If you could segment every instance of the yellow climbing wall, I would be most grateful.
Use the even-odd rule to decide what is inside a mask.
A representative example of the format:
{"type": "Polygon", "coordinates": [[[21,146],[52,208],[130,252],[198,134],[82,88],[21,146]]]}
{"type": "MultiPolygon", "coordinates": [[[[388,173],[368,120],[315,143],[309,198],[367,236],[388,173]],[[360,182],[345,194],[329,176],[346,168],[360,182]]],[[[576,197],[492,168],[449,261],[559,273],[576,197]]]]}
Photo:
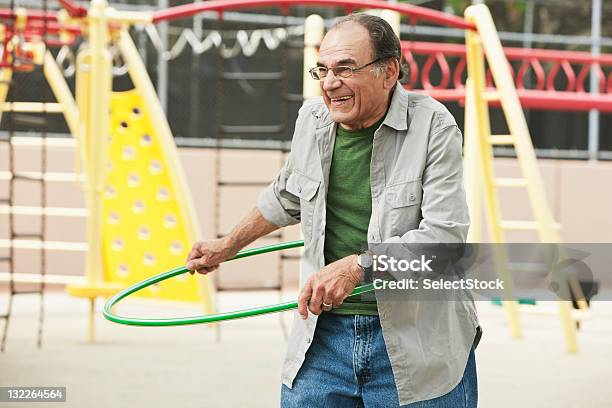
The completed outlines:
{"type": "MultiPolygon", "coordinates": [[[[108,164],[103,207],[103,251],[106,280],[129,285],[184,264],[191,244],[185,225],[190,220],[184,220],[178,203],[188,198],[177,196],[178,190],[166,171],[168,165],[157,136],[139,95],[132,90],[124,92],[113,92],[111,103],[111,132],[108,142],[108,164]]],[[[136,293],[135,295],[170,300],[199,301],[201,297],[195,277],[188,274],[182,274],[136,293]]]]}

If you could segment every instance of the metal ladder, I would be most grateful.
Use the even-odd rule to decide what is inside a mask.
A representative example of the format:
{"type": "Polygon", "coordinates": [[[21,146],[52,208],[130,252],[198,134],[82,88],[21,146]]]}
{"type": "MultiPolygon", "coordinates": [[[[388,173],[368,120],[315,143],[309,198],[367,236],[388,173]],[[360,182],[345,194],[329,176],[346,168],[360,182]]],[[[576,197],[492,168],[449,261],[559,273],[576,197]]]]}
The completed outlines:
{"type": "MultiPolygon", "coordinates": [[[[13,309],[13,301],[15,296],[27,294],[39,294],[39,319],[37,339],[38,349],[42,346],[44,315],[44,302],[46,259],[46,249],[44,244],[46,233],[46,189],[45,185],[47,161],[47,107],[46,101],[41,104],[42,111],[35,115],[35,110],[25,109],[20,109],[18,104],[4,104],[12,81],[12,69],[5,67],[3,77],[9,77],[0,84],[0,93],[2,105],[2,112],[7,112],[8,138],[3,139],[6,143],[8,155],[8,175],[7,179],[8,193],[7,197],[0,197],[0,204],[6,205],[8,218],[8,256],[0,257],[0,263],[8,265],[9,282],[8,301],[6,312],[0,315],[0,319],[5,320],[0,346],[0,351],[4,352],[13,309]],[[17,232],[14,214],[15,196],[15,191],[17,183],[28,183],[37,185],[41,210],[39,214],[39,231],[17,232]],[[15,134],[14,130],[16,125],[26,125],[40,131],[40,171],[36,172],[15,171],[15,134]],[[40,259],[40,282],[32,289],[24,290],[17,287],[14,276],[16,267],[15,262],[15,243],[20,241],[30,243],[34,247],[38,246],[40,259]]],[[[42,71],[42,66],[36,66],[35,70],[44,78],[42,71]]],[[[45,91],[43,97],[47,97],[49,93],[45,91]]]]}
{"type": "MultiPolygon", "coordinates": [[[[466,88],[465,156],[466,188],[471,205],[472,225],[468,241],[480,243],[480,198],[484,197],[484,209],[491,243],[505,243],[505,233],[509,231],[536,231],[542,243],[560,243],[559,224],[555,222],[547,200],[541,175],[538,166],[529,131],[510,70],[489,11],[485,6],[471,6],[466,11],[466,20],[477,27],[477,31],[468,30],[466,34],[468,73],[466,88]],[[499,188],[526,189],[534,220],[502,220],[500,204],[497,194],[499,188]],[[495,178],[493,165],[494,157],[493,147],[500,145],[513,147],[523,176],[519,178],[495,178]],[[491,135],[489,108],[490,103],[500,103],[509,129],[509,135],[491,135]],[[485,56],[494,80],[495,89],[486,88],[485,56]]],[[[576,324],[572,316],[570,301],[558,301],[559,314],[568,352],[577,352],[576,324]]],[[[512,337],[517,338],[521,337],[517,302],[508,300],[503,302],[509,321],[512,337]]],[[[577,300],[581,308],[586,307],[584,300],[577,300]]]]}
{"type": "MultiPolygon", "coordinates": [[[[42,343],[44,316],[44,300],[46,261],[46,249],[44,244],[46,232],[46,215],[45,211],[47,198],[46,194],[45,179],[47,163],[47,149],[48,109],[49,89],[45,87],[42,93],[43,103],[36,108],[26,108],[22,109],[16,104],[5,104],[11,86],[15,81],[14,76],[16,63],[22,64],[15,54],[16,45],[11,49],[10,62],[10,67],[3,68],[0,80],[0,117],[7,110],[8,136],[7,140],[8,158],[8,195],[0,198],[0,203],[7,205],[8,223],[8,256],[0,258],[0,266],[3,262],[8,265],[9,281],[9,293],[6,313],[0,314],[0,319],[5,321],[0,346],[0,352],[4,352],[12,313],[14,297],[18,295],[31,294],[39,294],[39,308],[37,342],[37,348],[42,347],[42,343]],[[14,204],[15,185],[19,182],[32,183],[38,185],[41,210],[39,216],[39,231],[23,233],[15,231],[14,204]],[[15,126],[21,123],[40,130],[41,139],[40,162],[40,170],[37,174],[32,172],[15,172],[14,132],[15,126]],[[24,290],[16,287],[14,278],[15,268],[15,240],[29,240],[39,244],[40,258],[40,282],[35,289],[24,290]],[[25,113],[15,113],[21,111],[25,113]]],[[[10,0],[10,9],[13,13],[9,20],[9,25],[14,36],[23,28],[25,20],[17,15],[15,0],[10,0]]],[[[35,64],[31,67],[42,77],[42,82],[46,83],[42,65],[35,64]]],[[[45,20],[41,40],[45,45],[48,39],[47,32],[47,20],[45,20]]],[[[43,0],[42,10],[45,15],[48,10],[47,0],[43,0]]]]}

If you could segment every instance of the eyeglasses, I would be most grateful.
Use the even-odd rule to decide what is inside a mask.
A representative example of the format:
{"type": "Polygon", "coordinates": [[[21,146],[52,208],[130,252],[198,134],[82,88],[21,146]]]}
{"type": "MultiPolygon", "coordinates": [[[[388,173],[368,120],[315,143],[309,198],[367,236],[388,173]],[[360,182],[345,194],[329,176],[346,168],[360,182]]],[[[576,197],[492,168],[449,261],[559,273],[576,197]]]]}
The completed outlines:
{"type": "Polygon", "coordinates": [[[330,70],[332,71],[335,77],[346,78],[351,77],[354,73],[363,69],[373,64],[378,62],[381,58],[377,59],[359,67],[343,66],[337,66],[328,68],[323,66],[318,66],[312,68],[308,71],[313,79],[317,80],[321,80],[325,78],[330,70]]]}

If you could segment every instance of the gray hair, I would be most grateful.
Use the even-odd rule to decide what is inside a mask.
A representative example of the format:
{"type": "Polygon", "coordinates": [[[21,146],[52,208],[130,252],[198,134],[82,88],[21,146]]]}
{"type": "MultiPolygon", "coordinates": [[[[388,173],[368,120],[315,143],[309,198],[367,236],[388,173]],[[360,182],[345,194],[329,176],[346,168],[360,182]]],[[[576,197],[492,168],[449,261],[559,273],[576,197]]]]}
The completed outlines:
{"type": "Polygon", "coordinates": [[[334,29],[343,24],[351,22],[359,25],[365,28],[369,34],[374,59],[381,59],[376,65],[378,69],[377,75],[381,73],[386,61],[393,59],[397,60],[400,66],[398,79],[401,80],[404,76],[404,72],[401,65],[401,47],[399,39],[388,22],[378,16],[362,13],[355,13],[339,18],[335,21],[330,30],[334,29]]]}

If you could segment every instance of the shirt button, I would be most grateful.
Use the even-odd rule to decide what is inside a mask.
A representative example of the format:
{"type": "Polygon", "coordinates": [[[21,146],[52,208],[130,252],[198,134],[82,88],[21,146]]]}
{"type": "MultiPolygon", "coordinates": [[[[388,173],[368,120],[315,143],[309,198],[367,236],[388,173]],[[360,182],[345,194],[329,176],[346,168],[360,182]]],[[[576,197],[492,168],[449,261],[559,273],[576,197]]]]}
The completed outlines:
{"type": "Polygon", "coordinates": [[[311,338],[309,337],[306,338],[306,343],[311,343],[311,338]]]}
{"type": "Polygon", "coordinates": [[[299,192],[297,193],[301,193],[302,190],[300,185],[299,187],[298,185],[297,191],[299,192]]]}
{"type": "Polygon", "coordinates": [[[324,236],[325,235],[325,231],[323,229],[321,232],[321,236],[324,236]]]}
{"type": "Polygon", "coordinates": [[[414,201],[416,198],[414,194],[410,194],[409,196],[409,200],[412,201],[414,201]]]}

